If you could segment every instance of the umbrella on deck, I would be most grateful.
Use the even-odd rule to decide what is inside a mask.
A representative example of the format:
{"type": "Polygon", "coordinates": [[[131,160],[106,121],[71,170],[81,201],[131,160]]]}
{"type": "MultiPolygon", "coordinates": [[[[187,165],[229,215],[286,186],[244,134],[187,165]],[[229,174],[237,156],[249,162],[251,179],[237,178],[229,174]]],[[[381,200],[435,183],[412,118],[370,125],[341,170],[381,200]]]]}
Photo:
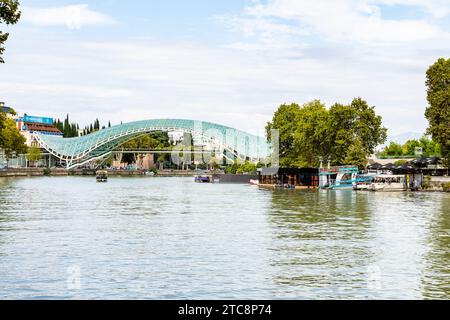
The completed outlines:
{"type": "Polygon", "coordinates": [[[389,163],[387,164],[382,166],[382,169],[389,170],[391,170],[395,168],[395,165],[391,163],[389,163]]]}
{"type": "Polygon", "coordinates": [[[426,158],[421,157],[421,158],[413,160],[412,162],[415,166],[420,167],[428,166],[427,165],[428,163],[426,158]]]}
{"type": "Polygon", "coordinates": [[[427,162],[428,164],[433,165],[438,165],[441,161],[441,159],[437,157],[432,157],[428,159],[427,162]]]}
{"type": "Polygon", "coordinates": [[[368,169],[373,170],[379,170],[383,167],[380,163],[376,163],[376,162],[374,163],[369,165],[368,168],[368,169]]]}

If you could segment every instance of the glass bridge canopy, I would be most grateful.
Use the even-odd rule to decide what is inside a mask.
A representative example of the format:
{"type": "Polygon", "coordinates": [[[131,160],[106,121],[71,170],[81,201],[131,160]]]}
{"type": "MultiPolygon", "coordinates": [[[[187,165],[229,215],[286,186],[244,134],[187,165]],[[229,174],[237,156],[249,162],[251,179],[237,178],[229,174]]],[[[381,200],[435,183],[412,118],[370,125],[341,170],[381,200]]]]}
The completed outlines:
{"type": "Polygon", "coordinates": [[[193,120],[177,119],[153,119],[126,123],[103,129],[84,136],[73,138],[63,138],[40,134],[35,135],[36,139],[42,147],[60,159],[68,161],[75,161],[77,162],[91,158],[99,157],[113,150],[118,146],[131,139],[142,134],[155,131],[178,131],[187,132],[195,135],[199,135],[232,153],[238,158],[245,159],[260,159],[267,158],[270,154],[270,146],[265,138],[254,135],[229,127],[213,123],[193,120]]]}

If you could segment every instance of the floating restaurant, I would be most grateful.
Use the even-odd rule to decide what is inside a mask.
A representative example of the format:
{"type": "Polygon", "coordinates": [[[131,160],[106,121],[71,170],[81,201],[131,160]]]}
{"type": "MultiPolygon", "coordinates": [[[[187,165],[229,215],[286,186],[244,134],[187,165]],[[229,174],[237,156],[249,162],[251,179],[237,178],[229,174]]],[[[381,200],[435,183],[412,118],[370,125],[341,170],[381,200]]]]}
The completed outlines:
{"type": "Polygon", "coordinates": [[[298,189],[302,189],[319,188],[319,168],[294,168],[272,167],[267,167],[265,168],[261,168],[258,175],[258,181],[260,186],[281,187],[285,188],[298,189]]]}
{"type": "Polygon", "coordinates": [[[303,189],[318,188],[332,190],[341,190],[345,189],[381,191],[393,191],[410,190],[415,191],[421,189],[424,183],[424,175],[440,175],[444,176],[448,173],[448,169],[441,166],[441,160],[438,158],[421,158],[399,165],[389,163],[384,165],[377,163],[369,164],[366,171],[360,171],[356,166],[340,166],[324,168],[310,168],[266,167],[258,170],[258,180],[254,182],[260,186],[285,188],[294,189],[303,189]]]}

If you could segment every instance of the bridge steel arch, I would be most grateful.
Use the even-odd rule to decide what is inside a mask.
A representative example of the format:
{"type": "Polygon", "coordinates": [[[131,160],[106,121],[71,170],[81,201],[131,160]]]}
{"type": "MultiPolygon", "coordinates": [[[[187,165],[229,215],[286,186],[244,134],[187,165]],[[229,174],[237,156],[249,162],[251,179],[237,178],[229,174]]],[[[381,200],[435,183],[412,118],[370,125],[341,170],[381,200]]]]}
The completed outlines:
{"type": "Polygon", "coordinates": [[[177,119],[154,119],[132,122],[118,125],[95,132],[88,135],[75,138],[63,138],[35,133],[34,137],[41,147],[60,160],[65,162],[68,169],[72,169],[83,165],[97,159],[101,159],[109,155],[117,147],[130,140],[143,134],[158,131],[177,131],[189,133],[203,137],[227,152],[237,159],[256,161],[260,159],[264,159],[270,156],[270,147],[265,138],[254,135],[229,127],[213,123],[193,120],[177,119]]]}

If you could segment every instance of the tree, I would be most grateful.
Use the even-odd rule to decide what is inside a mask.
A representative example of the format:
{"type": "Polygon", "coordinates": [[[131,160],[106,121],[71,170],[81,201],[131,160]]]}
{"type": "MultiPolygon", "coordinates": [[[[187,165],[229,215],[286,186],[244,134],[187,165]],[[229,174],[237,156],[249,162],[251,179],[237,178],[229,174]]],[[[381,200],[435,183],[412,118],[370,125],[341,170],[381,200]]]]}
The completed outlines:
{"type": "Polygon", "coordinates": [[[349,105],[335,104],[328,110],[318,99],[300,106],[298,104],[282,105],[275,113],[272,121],[267,124],[266,131],[270,142],[270,130],[279,129],[280,166],[292,166],[296,167],[317,166],[320,158],[325,159],[331,157],[333,164],[338,165],[347,164],[348,160],[357,161],[360,165],[363,156],[367,157],[374,153],[376,146],[386,141],[387,129],[382,126],[382,118],[375,113],[375,108],[370,106],[362,98],[355,98],[349,105]]]}
{"type": "Polygon", "coordinates": [[[17,155],[26,153],[28,147],[25,145],[26,139],[17,129],[15,121],[7,117],[3,112],[0,112],[0,146],[4,151],[7,159],[9,159],[15,154],[17,155]]]}
{"type": "Polygon", "coordinates": [[[428,106],[425,113],[425,116],[429,122],[429,126],[427,131],[432,137],[433,141],[439,143],[441,147],[441,152],[447,163],[450,164],[450,59],[439,58],[427,71],[426,76],[427,96],[429,106],[428,106]]]}
{"type": "Polygon", "coordinates": [[[387,129],[382,126],[382,117],[375,114],[375,107],[370,107],[366,101],[360,98],[354,98],[350,105],[344,105],[336,104],[330,108],[330,117],[328,127],[328,136],[330,140],[329,148],[332,150],[331,155],[335,164],[345,164],[345,160],[350,147],[354,148],[360,144],[362,148],[359,152],[365,152],[367,157],[374,153],[377,146],[385,142],[387,135],[387,129]]]}
{"type": "Polygon", "coordinates": [[[294,135],[296,131],[296,121],[299,116],[300,105],[294,103],[289,105],[285,104],[281,105],[275,113],[271,122],[268,122],[266,128],[266,134],[269,141],[272,139],[272,130],[274,129],[278,130],[279,138],[279,143],[280,165],[289,166],[298,158],[298,151],[294,144],[295,140],[294,135]]]}
{"type": "Polygon", "coordinates": [[[380,157],[399,157],[403,156],[408,157],[412,157],[416,155],[416,148],[422,148],[422,156],[426,157],[435,156],[441,156],[441,148],[439,144],[429,138],[429,137],[425,135],[418,140],[415,139],[406,141],[403,145],[391,141],[388,147],[387,145],[380,153],[380,157]]]}
{"type": "Polygon", "coordinates": [[[245,161],[244,163],[240,165],[236,172],[236,173],[241,174],[252,174],[256,173],[257,169],[256,164],[250,163],[249,161],[245,161]]]}
{"type": "Polygon", "coordinates": [[[402,145],[399,144],[395,142],[391,141],[389,145],[385,147],[383,151],[380,154],[381,157],[394,157],[401,156],[404,154],[402,145]]]}
{"type": "Polygon", "coordinates": [[[345,164],[357,166],[360,170],[362,170],[367,167],[368,162],[367,158],[368,152],[366,148],[365,150],[364,144],[361,139],[362,138],[357,138],[348,149],[344,162],[345,164]]]}
{"type": "MultiPolygon", "coordinates": [[[[4,23],[8,25],[11,24],[16,24],[20,18],[21,14],[19,10],[19,0],[0,0],[0,24],[4,23]]],[[[4,63],[2,56],[4,52],[5,48],[4,49],[4,44],[7,40],[9,36],[9,33],[4,33],[0,30],[0,63],[4,63]]]]}
{"type": "Polygon", "coordinates": [[[42,156],[40,148],[36,147],[32,147],[28,148],[27,156],[27,160],[31,162],[34,162],[35,165],[37,165],[37,161],[39,161],[40,160],[42,156]]]}

